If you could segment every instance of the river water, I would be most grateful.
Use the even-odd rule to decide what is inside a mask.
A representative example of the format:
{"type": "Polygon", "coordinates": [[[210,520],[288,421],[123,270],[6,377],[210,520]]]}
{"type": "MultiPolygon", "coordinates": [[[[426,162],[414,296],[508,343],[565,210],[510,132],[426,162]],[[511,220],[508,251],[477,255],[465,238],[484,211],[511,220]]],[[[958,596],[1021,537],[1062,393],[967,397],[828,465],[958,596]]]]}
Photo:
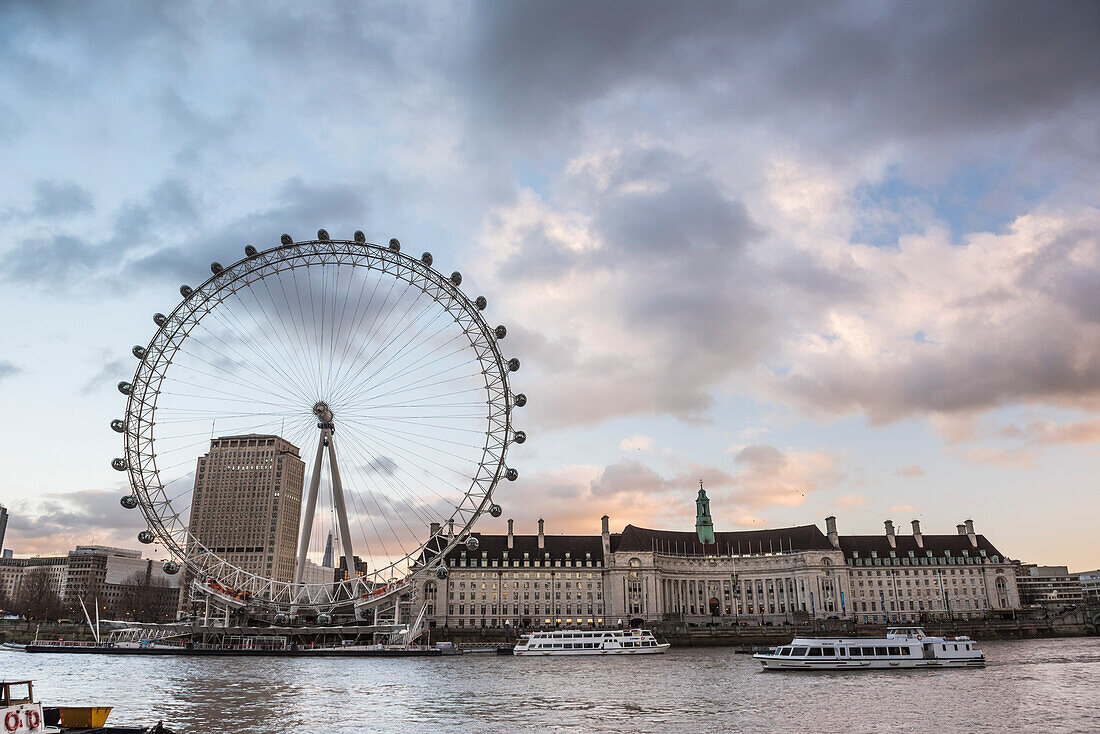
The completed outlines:
{"type": "Polygon", "coordinates": [[[660,656],[556,658],[520,658],[481,654],[439,658],[376,659],[272,658],[146,658],[0,652],[0,678],[34,678],[37,697],[48,704],[114,705],[113,723],[155,723],[158,719],[179,732],[434,732],[590,731],[595,732],[724,732],[728,731],[875,732],[910,731],[961,732],[1100,732],[1100,638],[984,642],[989,665],[983,670],[898,671],[843,673],[762,673],[751,656],[735,654],[732,648],[682,648],[660,656]]]}

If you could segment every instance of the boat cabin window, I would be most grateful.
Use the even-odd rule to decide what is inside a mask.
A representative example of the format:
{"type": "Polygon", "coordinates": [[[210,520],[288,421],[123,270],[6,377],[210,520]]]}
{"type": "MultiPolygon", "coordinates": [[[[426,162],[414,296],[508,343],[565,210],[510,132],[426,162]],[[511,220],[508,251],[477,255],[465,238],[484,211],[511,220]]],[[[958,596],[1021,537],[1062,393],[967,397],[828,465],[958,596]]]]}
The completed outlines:
{"type": "Polygon", "coordinates": [[[824,647],[821,654],[826,657],[836,657],[836,653],[835,648],[831,647],[824,647]]]}
{"type": "Polygon", "coordinates": [[[888,654],[891,656],[901,656],[901,649],[898,647],[888,647],[888,654]]]}
{"type": "Polygon", "coordinates": [[[807,647],[794,647],[790,653],[792,656],[796,656],[803,657],[807,655],[807,647]]]}
{"type": "Polygon", "coordinates": [[[822,649],[818,647],[810,647],[809,650],[809,656],[819,657],[822,656],[822,649]]]}
{"type": "Polygon", "coordinates": [[[888,654],[886,647],[874,647],[874,654],[878,656],[884,656],[888,654]]]}
{"type": "Polygon", "coordinates": [[[850,647],[848,650],[850,656],[862,656],[862,648],[858,647],[850,647]]]}

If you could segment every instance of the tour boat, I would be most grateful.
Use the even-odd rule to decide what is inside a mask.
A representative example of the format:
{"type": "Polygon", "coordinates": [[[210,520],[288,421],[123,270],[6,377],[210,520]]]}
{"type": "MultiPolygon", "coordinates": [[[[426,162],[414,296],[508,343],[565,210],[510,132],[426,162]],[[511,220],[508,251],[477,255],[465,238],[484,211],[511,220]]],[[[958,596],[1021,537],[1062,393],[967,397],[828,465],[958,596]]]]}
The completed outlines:
{"type": "Polygon", "coordinates": [[[754,654],[765,670],[838,670],[985,667],[985,657],[971,638],[964,636],[935,637],[926,635],[921,627],[890,627],[885,638],[794,638],[790,644],[775,648],[772,652],[754,654]]]}
{"type": "Polygon", "coordinates": [[[627,630],[561,630],[531,633],[523,635],[513,650],[514,655],[547,656],[572,655],[608,655],[657,654],[666,652],[671,645],[667,643],[658,642],[651,631],[639,629],[627,630]]]}

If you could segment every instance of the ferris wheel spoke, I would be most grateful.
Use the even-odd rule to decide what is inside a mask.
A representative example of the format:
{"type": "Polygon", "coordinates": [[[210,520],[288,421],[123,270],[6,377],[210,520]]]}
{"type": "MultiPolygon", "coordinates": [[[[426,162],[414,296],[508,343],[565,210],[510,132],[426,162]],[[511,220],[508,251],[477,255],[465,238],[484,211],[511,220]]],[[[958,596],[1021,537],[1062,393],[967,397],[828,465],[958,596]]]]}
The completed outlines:
{"type": "MultiPolygon", "coordinates": [[[[372,388],[382,383],[389,385],[396,384],[399,379],[416,371],[417,366],[426,361],[428,366],[464,353],[469,350],[469,343],[464,333],[460,332],[431,350],[425,353],[409,364],[403,364],[398,367],[389,366],[393,373],[383,375],[380,371],[370,376],[364,384],[364,388],[372,388]],[[441,355],[437,353],[453,344],[456,340],[462,342],[458,348],[441,355]]],[[[445,328],[450,325],[444,325],[445,328]]]]}
{"type": "MultiPolygon", "coordinates": [[[[405,514],[394,505],[392,495],[398,495],[404,505],[426,526],[432,522],[432,516],[421,511],[412,491],[400,478],[397,473],[389,475],[389,479],[394,480],[388,487],[394,491],[384,491],[379,485],[379,480],[367,474],[375,488],[375,492],[369,492],[379,512],[383,513],[378,498],[379,494],[386,499],[387,503],[404,526],[410,539],[416,539],[419,546],[419,537],[417,533],[405,520],[405,514]]],[[[369,465],[380,463],[380,459],[361,443],[356,443],[356,451],[351,452],[358,458],[360,462],[369,465]],[[366,463],[363,459],[364,455],[370,459],[366,463]]],[[[449,501],[433,489],[433,493],[446,505],[449,501]]],[[[403,551],[406,546],[402,544],[403,551]]]]}
{"type": "MultiPolygon", "coordinates": [[[[301,315],[300,308],[296,310],[291,306],[289,297],[286,292],[285,278],[279,277],[274,279],[279,286],[288,319],[283,318],[284,311],[277,306],[267,278],[261,280],[273,310],[279,314],[280,322],[284,325],[286,320],[290,321],[295,337],[297,349],[291,346],[288,351],[292,353],[297,367],[296,373],[300,375],[303,390],[312,391],[311,380],[307,378],[308,372],[304,356],[306,352],[305,339],[298,324],[301,315]]],[[[283,333],[289,335],[289,331],[283,326],[283,333]]],[[[256,293],[255,289],[251,290],[256,293]]]]}
{"type": "Polygon", "coordinates": [[[402,385],[394,385],[388,386],[380,384],[370,388],[362,388],[342,398],[347,402],[366,401],[376,396],[380,391],[385,390],[386,396],[391,396],[414,390],[422,389],[427,382],[436,385],[443,385],[454,382],[472,379],[472,375],[468,373],[453,376],[443,380],[435,379],[456,370],[463,369],[477,360],[473,360],[463,363],[455,364],[402,385]]]}
{"type": "MultiPolygon", "coordinates": [[[[382,282],[381,278],[376,278],[367,303],[361,315],[359,313],[359,306],[361,302],[363,290],[360,290],[359,298],[351,319],[348,332],[348,338],[344,344],[344,348],[339,357],[335,360],[337,367],[333,381],[336,385],[344,363],[356,341],[351,337],[358,333],[367,315],[371,313],[371,308],[378,290],[382,282]]],[[[393,280],[383,299],[388,300],[389,295],[396,286],[396,280],[393,280]]]]}
{"type": "MultiPolygon", "coordinates": [[[[350,372],[356,364],[360,364],[360,360],[367,348],[377,337],[396,309],[412,287],[413,283],[409,282],[389,307],[382,319],[378,319],[381,309],[373,316],[371,325],[361,338],[359,348],[349,363],[349,371],[334,388],[338,392],[349,379],[353,379],[350,372]]],[[[385,308],[393,289],[398,281],[395,280],[390,292],[388,292],[381,307],[385,308]]]]}
{"type": "MultiPolygon", "coordinates": [[[[256,328],[254,332],[258,338],[248,340],[250,345],[259,342],[258,335],[267,334],[278,337],[278,343],[272,343],[269,348],[259,348],[255,350],[260,356],[265,373],[267,365],[274,365],[282,369],[277,372],[281,378],[274,382],[284,384],[307,404],[311,397],[302,367],[298,352],[288,344],[284,345],[284,341],[289,339],[290,333],[280,311],[276,308],[268,308],[260,299],[260,293],[249,282],[248,289],[250,297],[255,303],[256,308],[249,308],[237,289],[233,294],[242,310],[248,314],[256,328]],[[258,312],[263,314],[268,328],[264,328],[254,314],[258,312]],[[279,322],[278,326],[273,322],[270,315],[273,310],[278,316],[279,322]]],[[[265,288],[269,304],[274,307],[269,288],[265,288]]]]}
{"type": "MultiPolygon", "coordinates": [[[[376,348],[374,352],[362,363],[352,378],[356,378],[372,365],[376,359],[388,349],[391,344],[401,336],[400,332],[395,333],[409,313],[416,304],[414,300],[402,315],[382,339],[382,344],[376,348]]],[[[431,307],[431,304],[424,306],[417,318],[421,315],[426,314],[431,307]]],[[[377,367],[376,371],[382,370],[382,367],[377,367]]]]}
{"type": "MultiPolygon", "coordinates": [[[[176,367],[216,381],[216,384],[228,383],[240,389],[232,392],[220,391],[238,397],[249,398],[251,394],[276,397],[286,400],[300,402],[301,398],[281,392],[272,391],[259,386],[221,375],[213,374],[184,363],[178,362],[176,367]]],[[[182,384],[195,384],[178,381],[182,384]]],[[[215,390],[212,387],[208,389],[215,390]]]]}

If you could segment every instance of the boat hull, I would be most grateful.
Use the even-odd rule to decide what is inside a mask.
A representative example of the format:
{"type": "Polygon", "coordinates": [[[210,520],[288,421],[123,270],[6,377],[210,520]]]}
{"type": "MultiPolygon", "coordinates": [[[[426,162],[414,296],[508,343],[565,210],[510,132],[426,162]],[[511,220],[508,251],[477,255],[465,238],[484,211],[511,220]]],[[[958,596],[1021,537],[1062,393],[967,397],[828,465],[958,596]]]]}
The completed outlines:
{"type": "Polygon", "coordinates": [[[564,650],[551,649],[547,650],[513,650],[513,654],[517,656],[591,656],[660,654],[666,652],[670,646],[667,642],[654,647],[609,649],[603,650],[598,649],[564,650]]]}
{"type": "Polygon", "coordinates": [[[763,669],[767,671],[846,670],[936,669],[941,668],[976,668],[985,667],[985,658],[966,659],[858,660],[845,659],[841,660],[817,661],[784,659],[780,657],[758,654],[753,657],[761,662],[763,669]]]}

